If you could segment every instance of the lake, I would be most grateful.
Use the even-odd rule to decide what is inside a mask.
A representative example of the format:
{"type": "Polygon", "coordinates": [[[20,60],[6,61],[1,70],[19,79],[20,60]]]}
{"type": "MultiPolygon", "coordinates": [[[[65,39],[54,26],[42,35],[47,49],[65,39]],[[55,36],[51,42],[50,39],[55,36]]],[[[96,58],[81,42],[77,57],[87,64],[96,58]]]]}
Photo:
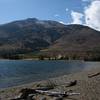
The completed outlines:
{"type": "Polygon", "coordinates": [[[55,77],[71,73],[81,71],[87,68],[91,68],[97,66],[99,66],[100,64],[100,62],[92,62],[76,61],[63,61],[65,60],[59,61],[61,60],[57,61],[58,60],[54,61],[35,61],[19,60],[0,60],[0,88],[6,88],[8,87],[15,86],[28,83],[36,81],[44,80],[46,79],[55,77]]]}

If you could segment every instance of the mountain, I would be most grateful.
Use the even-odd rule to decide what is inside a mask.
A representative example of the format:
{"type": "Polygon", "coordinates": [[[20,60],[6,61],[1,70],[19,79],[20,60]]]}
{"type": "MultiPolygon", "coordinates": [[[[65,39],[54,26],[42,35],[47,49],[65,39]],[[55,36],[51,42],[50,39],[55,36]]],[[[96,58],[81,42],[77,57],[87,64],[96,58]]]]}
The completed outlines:
{"type": "Polygon", "coordinates": [[[42,49],[49,46],[51,44],[61,36],[61,32],[59,31],[62,31],[65,26],[64,25],[59,23],[55,21],[43,21],[33,18],[29,18],[29,19],[18,21],[13,22],[6,24],[0,26],[0,52],[7,53],[12,52],[17,53],[21,53],[30,52],[42,49]],[[60,29],[57,29],[58,28],[60,29]]]}
{"type": "Polygon", "coordinates": [[[90,28],[86,26],[80,25],[65,25],[55,21],[47,20],[39,20],[35,18],[31,18],[24,20],[16,21],[9,23],[1,25],[0,26],[0,55],[12,53],[13,54],[25,53],[38,51],[39,52],[44,54],[51,55],[66,54],[66,55],[70,54],[70,55],[74,54],[78,55],[79,54],[83,55],[87,53],[88,52],[100,52],[100,32],[90,28]]]}
{"type": "Polygon", "coordinates": [[[47,51],[50,52],[54,52],[54,54],[57,53],[57,54],[60,53],[64,54],[75,53],[75,54],[82,53],[82,54],[88,52],[100,52],[100,32],[90,28],[86,26],[78,25],[67,25],[67,30],[60,38],[55,41],[54,41],[53,45],[50,46],[47,51]]]}

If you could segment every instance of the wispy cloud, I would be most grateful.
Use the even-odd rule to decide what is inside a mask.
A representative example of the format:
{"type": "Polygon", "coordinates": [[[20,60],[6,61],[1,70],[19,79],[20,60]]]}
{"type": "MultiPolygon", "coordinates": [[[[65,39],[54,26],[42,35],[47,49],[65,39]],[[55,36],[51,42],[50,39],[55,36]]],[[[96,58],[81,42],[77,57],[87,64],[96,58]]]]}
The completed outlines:
{"type": "Polygon", "coordinates": [[[90,2],[95,1],[97,0],[81,0],[84,2],[90,2]]]}
{"type": "Polygon", "coordinates": [[[90,0],[81,0],[84,2],[88,2],[92,0],[90,0]]]}
{"type": "Polygon", "coordinates": [[[59,14],[55,14],[54,17],[60,17],[60,15],[59,14]]]}
{"type": "Polygon", "coordinates": [[[72,23],[70,24],[82,24],[82,22],[83,24],[82,19],[84,15],[83,14],[79,12],[71,11],[72,23]]]}
{"type": "Polygon", "coordinates": [[[91,2],[96,1],[100,1],[100,0],[81,0],[84,2],[91,2]]]}
{"type": "Polygon", "coordinates": [[[59,23],[63,24],[67,24],[65,22],[61,21],[59,21],[59,23]]]}
{"type": "Polygon", "coordinates": [[[65,9],[67,13],[69,10],[68,8],[65,9]]]}

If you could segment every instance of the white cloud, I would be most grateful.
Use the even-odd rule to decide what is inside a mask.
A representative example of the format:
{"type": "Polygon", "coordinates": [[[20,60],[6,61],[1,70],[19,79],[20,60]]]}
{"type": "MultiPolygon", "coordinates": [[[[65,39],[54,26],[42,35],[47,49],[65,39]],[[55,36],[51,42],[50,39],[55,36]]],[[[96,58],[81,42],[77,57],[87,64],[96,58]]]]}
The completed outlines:
{"type": "Polygon", "coordinates": [[[83,14],[79,12],[71,11],[71,15],[72,19],[73,20],[71,24],[82,24],[82,22],[83,14]]]}
{"type": "Polygon", "coordinates": [[[100,0],[92,0],[91,4],[87,7],[85,7],[85,12],[84,10],[85,15],[85,19],[86,25],[87,25],[95,29],[100,31],[100,0]]]}
{"type": "Polygon", "coordinates": [[[60,15],[56,14],[55,13],[54,17],[60,17],[60,15]]]}
{"type": "Polygon", "coordinates": [[[91,0],[82,0],[83,2],[87,2],[91,0]]]}
{"type": "Polygon", "coordinates": [[[89,2],[96,1],[100,1],[100,0],[81,0],[84,2],[89,2]]]}
{"type": "Polygon", "coordinates": [[[66,12],[70,9],[66,8],[66,12]]]}

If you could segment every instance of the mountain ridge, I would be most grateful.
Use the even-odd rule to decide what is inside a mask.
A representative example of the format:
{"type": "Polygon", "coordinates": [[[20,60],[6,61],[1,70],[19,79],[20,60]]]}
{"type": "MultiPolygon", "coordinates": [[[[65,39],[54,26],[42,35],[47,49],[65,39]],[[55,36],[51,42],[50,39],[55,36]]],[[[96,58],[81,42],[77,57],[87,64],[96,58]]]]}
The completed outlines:
{"type": "Polygon", "coordinates": [[[16,21],[9,23],[1,25],[0,26],[0,55],[4,54],[8,54],[10,53],[15,54],[31,52],[39,51],[44,54],[47,53],[48,55],[50,54],[54,54],[54,52],[57,56],[59,53],[66,52],[66,54],[70,52],[76,52],[77,55],[80,51],[82,52],[93,51],[100,51],[100,32],[93,29],[87,26],[79,25],[75,24],[67,25],[62,24],[56,21],[46,20],[39,20],[35,18],[28,18],[30,19],[16,21]],[[41,50],[47,51],[45,52],[41,52],[41,50]]]}

